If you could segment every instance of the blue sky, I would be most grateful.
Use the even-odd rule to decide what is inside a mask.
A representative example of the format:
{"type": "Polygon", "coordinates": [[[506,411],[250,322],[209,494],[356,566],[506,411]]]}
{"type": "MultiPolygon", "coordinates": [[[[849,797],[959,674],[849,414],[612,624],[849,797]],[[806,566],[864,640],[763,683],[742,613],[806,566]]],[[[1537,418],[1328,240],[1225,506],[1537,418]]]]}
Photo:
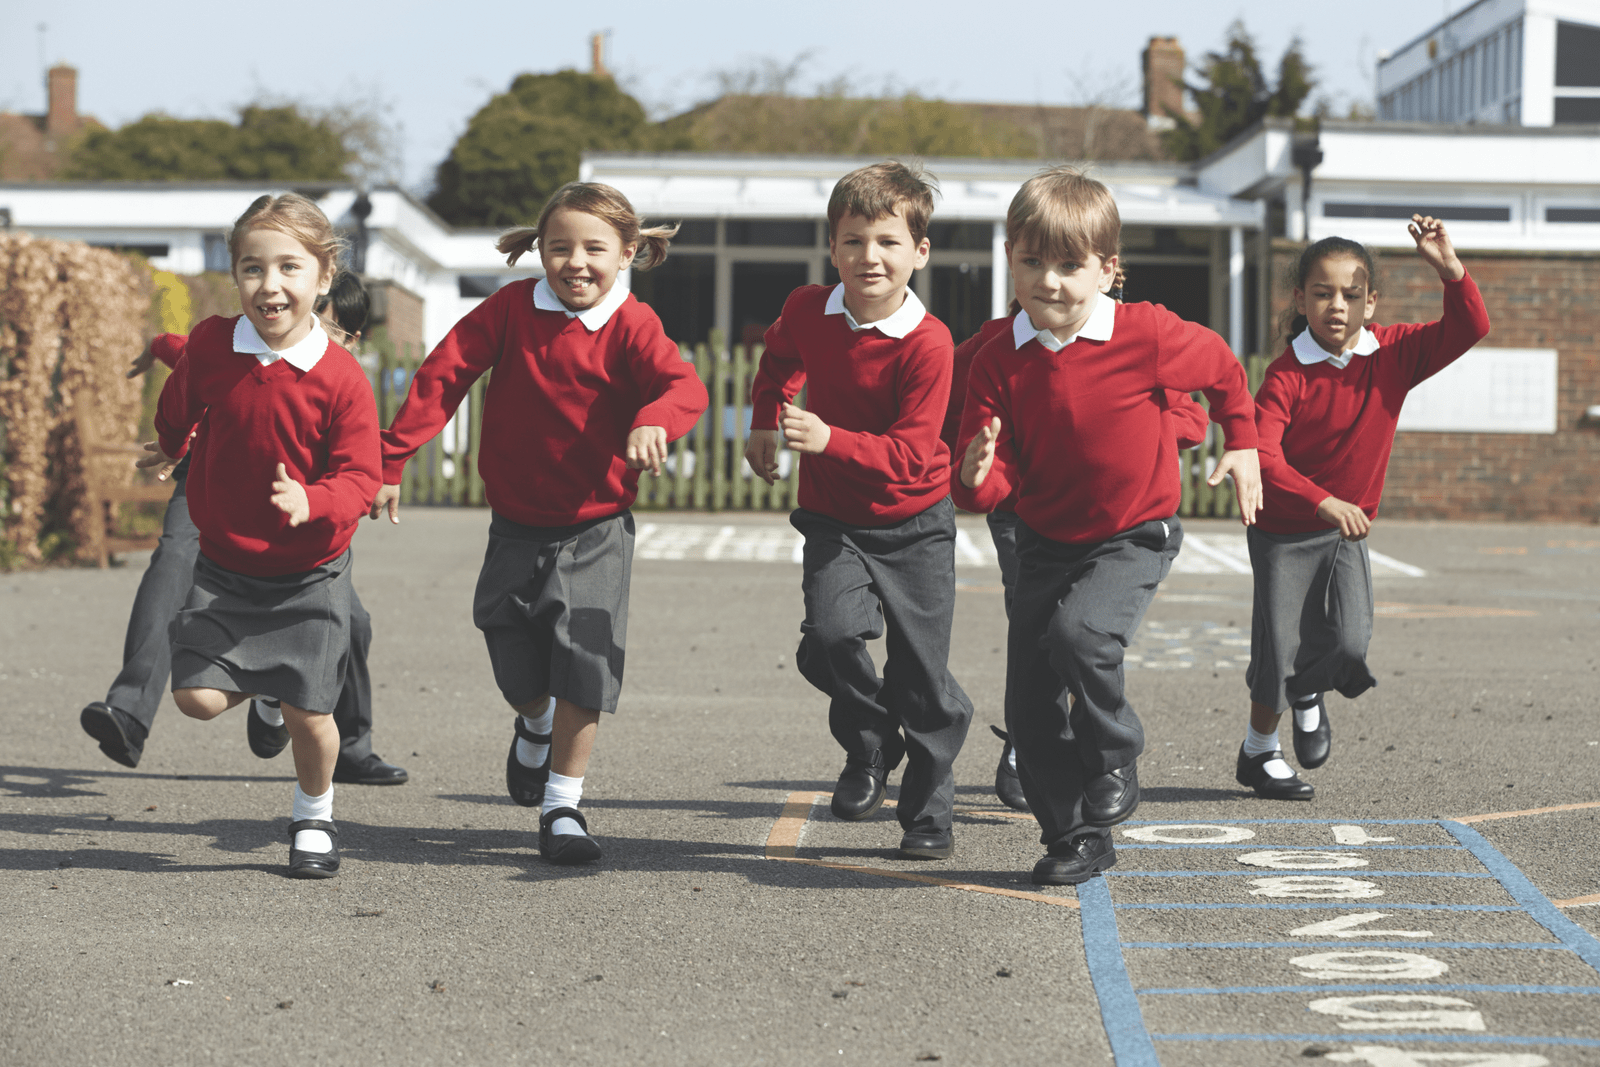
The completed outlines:
{"type": "Polygon", "coordinates": [[[46,24],[44,60],[78,66],[80,109],[115,127],[153,110],[184,117],[223,116],[261,94],[313,101],[352,99],[381,102],[402,127],[406,183],[422,187],[472,113],[520,72],[588,67],[590,33],[610,30],[609,62],[625,86],[657,113],[670,113],[715,94],[715,73],[806,56],[802,87],[841,76],[869,88],[889,84],[949,99],[1070,105],[1093,97],[1135,103],[1139,89],[1139,53],[1151,35],[1176,35],[1193,58],[1220,46],[1228,22],[1241,17],[1273,63],[1293,35],[1301,35],[1326,92],[1342,103],[1369,98],[1374,54],[1401,46],[1466,0],[1346,0],[1336,5],[1274,0],[1210,3],[1182,0],[996,5],[991,11],[1040,11],[1037,21],[974,17],[986,5],[942,1],[884,7],[821,0],[800,4],[615,2],[567,12],[554,5],[486,0],[452,5],[403,1],[265,5],[171,0],[155,6],[96,0],[8,0],[0,6],[0,110],[38,112],[43,104],[39,23],[46,24]]]}

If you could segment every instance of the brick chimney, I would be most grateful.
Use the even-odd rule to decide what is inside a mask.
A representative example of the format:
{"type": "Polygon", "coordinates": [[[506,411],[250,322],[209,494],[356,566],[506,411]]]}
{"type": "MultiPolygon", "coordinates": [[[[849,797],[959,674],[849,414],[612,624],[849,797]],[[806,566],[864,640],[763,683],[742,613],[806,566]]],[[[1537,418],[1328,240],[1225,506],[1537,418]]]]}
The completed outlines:
{"type": "Polygon", "coordinates": [[[1143,56],[1144,101],[1143,112],[1149,127],[1153,129],[1171,129],[1175,124],[1172,114],[1184,114],[1184,91],[1181,83],[1185,72],[1185,53],[1176,37],[1151,37],[1143,56]]]}
{"type": "Polygon", "coordinates": [[[82,124],[76,109],[76,69],[63,63],[50,68],[47,77],[48,110],[46,115],[45,130],[47,136],[53,138],[66,137],[76,132],[82,124]]]}
{"type": "Polygon", "coordinates": [[[592,73],[595,77],[610,78],[611,74],[605,66],[604,58],[606,33],[598,32],[591,35],[592,73]]]}

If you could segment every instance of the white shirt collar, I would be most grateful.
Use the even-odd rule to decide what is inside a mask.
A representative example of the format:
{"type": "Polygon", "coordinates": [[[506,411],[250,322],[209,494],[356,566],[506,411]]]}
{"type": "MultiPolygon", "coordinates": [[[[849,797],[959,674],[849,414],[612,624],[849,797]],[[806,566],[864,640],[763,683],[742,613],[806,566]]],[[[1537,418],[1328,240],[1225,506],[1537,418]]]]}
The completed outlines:
{"type": "Polygon", "coordinates": [[[630,292],[625,286],[615,283],[605,297],[597,304],[581,312],[570,311],[562,302],[545,279],[540,279],[534,288],[534,305],[538,310],[563,312],[569,319],[577,318],[590,333],[602,329],[627,298],[630,292]]]}
{"type": "Polygon", "coordinates": [[[1318,344],[1309,328],[1305,329],[1292,340],[1291,347],[1299,364],[1310,365],[1325,361],[1340,369],[1347,367],[1353,355],[1367,356],[1379,348],[1380,344],[1374,334],[1363,326],[1355,347],[1336,356],[1328,352],[1318,344]]]}
{"type": "Polygon", "coordinates": [[[302,372],[308,372],[320,361],[328,347],[329,339],[319,320],[313,315],[310,331],[306,337],[286,350],[273,351],[261,337],[247,316],[241,314],[236,321],[233,339],[233,349],[236,353],[253,354],[261,365],[269,366],[281,358],[302,372]]]}
{"type": "Polygon", "coordinates": [[[927,313],[925,307],[915,293],[908,288],[905,292],[905,299],[900,308],[879,322],[859,324],[844,303],[845,287],[839,282],[830,293],[824,311],[825,315],[843,314],[850,329],[857,332],[875,328],[887,336],[899,339],[907,336],[919,325],[927,313]]]}
{"type": "Polygon", "coordinates": [[[1113,336],[1115,321],[1116,302],[1102,293],[1097,295],[1096,303],[1078,333],[1064,340],[1060,340],[1049,330],[1036,330],[1025,309],[1019,312],[1013,321],[1013,339],[1015,348],[1020,349],[1031,340],[1037,340],[1050,351],[1059,352],[1079,338],[1100,341],[1109,341],[1113,336]]]}

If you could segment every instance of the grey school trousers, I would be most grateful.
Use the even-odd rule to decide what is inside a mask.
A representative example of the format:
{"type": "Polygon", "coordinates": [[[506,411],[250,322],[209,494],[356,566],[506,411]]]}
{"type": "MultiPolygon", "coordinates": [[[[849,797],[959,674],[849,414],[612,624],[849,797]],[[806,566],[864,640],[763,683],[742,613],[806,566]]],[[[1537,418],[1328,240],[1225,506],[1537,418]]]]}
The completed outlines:
{"type": "Polygon", "coordinates": [[[1143,523],[1100,543],[1070,544],[1050,540],[1019,521],[1017,528],[1018,576],[1009,629],[1006,716],[1022,787],[1046,845],[1086,834],[1107,835],[1110,830],[1086,826],[1081,813],[1084,786],[1089,779],[1135,762],[1145,746],[1142,725],[1125,695],[1124,654],[1182,542],[1182,528],[1175,517],[1143,523]]]}
{"type": "Polygon", "coordinates": [[[954,507],[948,497],[924,511],[892,525],[878,527],[854,526],[802,508],[792,513],[790,522],[804,537],[802,590],[806,607],[796,665],[804,677],[830,698],[830,731],[849,756],[866,758],[881,749],[887,770],[907,760],[898,798],[897,817],[906,831],[945,830],[951,826],[954,795],[953,763],[965,739],[973,713],[972,704],[947,667],[955,598],[954,565],[954,507]],[[865,643],[886,634],[886,656],[880,678],[865,643]]]}
{"type": "MultiPolygon", "coordinates": [[[[194,579],[194,570],[199,551],[199,533],[191,519],[186,497],[187,459],[174,474],[175,488],[165,515],[163,531],[137,592],[125,637],[123,666],[107,694],[105,702],[137,719],[149,732],[167,687],[171,669],[170,625],[187,598],[194,579]]],[[[371,640],[371,620],[351,589],[351,647],[345,682],[333,714],[341,736],[340,758],[348,760],[364,760],[372,751],[371,685],[366,661],[371,640]]]]}

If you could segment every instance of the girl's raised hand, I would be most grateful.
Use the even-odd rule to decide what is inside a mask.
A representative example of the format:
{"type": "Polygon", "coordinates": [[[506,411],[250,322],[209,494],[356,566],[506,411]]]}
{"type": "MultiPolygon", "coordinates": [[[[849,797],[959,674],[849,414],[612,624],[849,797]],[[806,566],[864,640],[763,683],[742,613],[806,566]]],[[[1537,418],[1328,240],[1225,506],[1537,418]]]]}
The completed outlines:
{"type": "Polygon", "coordinates": [[[1001,429],[1001,420],[995,416],[988,425],[984,426],[969,444],[963,457],[960,476],[966,487],[977,489],[985,481],[994,461],[997,440],[1001,429]]]}
{"type": "Polygon", "coordinates": [[[1439,275],[1443,281],[1457,281],[1465,275],[1465,269],[1457,257],[1442,220],[1429,216],[1414,215],[1407,229],[1417,246],[1419,254],[1439,275]]]}
{"type": "Polygon", "coordinates": [[[1207,480],[1207,484],[1214,487],[1220,483],[1225,475],[1232,475],[1235,483],[1236,494],[1243,524],[1247,526],[1255,525],[1257,513],[1264,507],[1264,492],[1261,479],[1258,453],[1255,448],[1225,451],[1211,476],[1207,480]]]}
{"type": "Polygon", "coordinates": [[[156,468],[156,475],[158,480],[165,481],[176,467],[178,461],[166,455],[161,449],[159,441],[151,441],[144,444],[144,449],[151,454],[140,458],[135,461],[136,467],[140,469],[156,468]]]}
{"type": "Polygon", "coordinates": [[[272,483],[273,495],[270,502],[286,514],[291,527],[296,527],[310,519],[310,509],[305,487],[300,483],[290,478],[284,464],[281,462],[277,465],[276,480],[272,483]]]}
{"type": "Polygon", "coordinates": [[[628,468],[638,470],[649,469],[656,476],[660,477],[667,454],[667,438],[663,426],[638,426],[631,431],[627,441],[625,458],[628,468]]]}

